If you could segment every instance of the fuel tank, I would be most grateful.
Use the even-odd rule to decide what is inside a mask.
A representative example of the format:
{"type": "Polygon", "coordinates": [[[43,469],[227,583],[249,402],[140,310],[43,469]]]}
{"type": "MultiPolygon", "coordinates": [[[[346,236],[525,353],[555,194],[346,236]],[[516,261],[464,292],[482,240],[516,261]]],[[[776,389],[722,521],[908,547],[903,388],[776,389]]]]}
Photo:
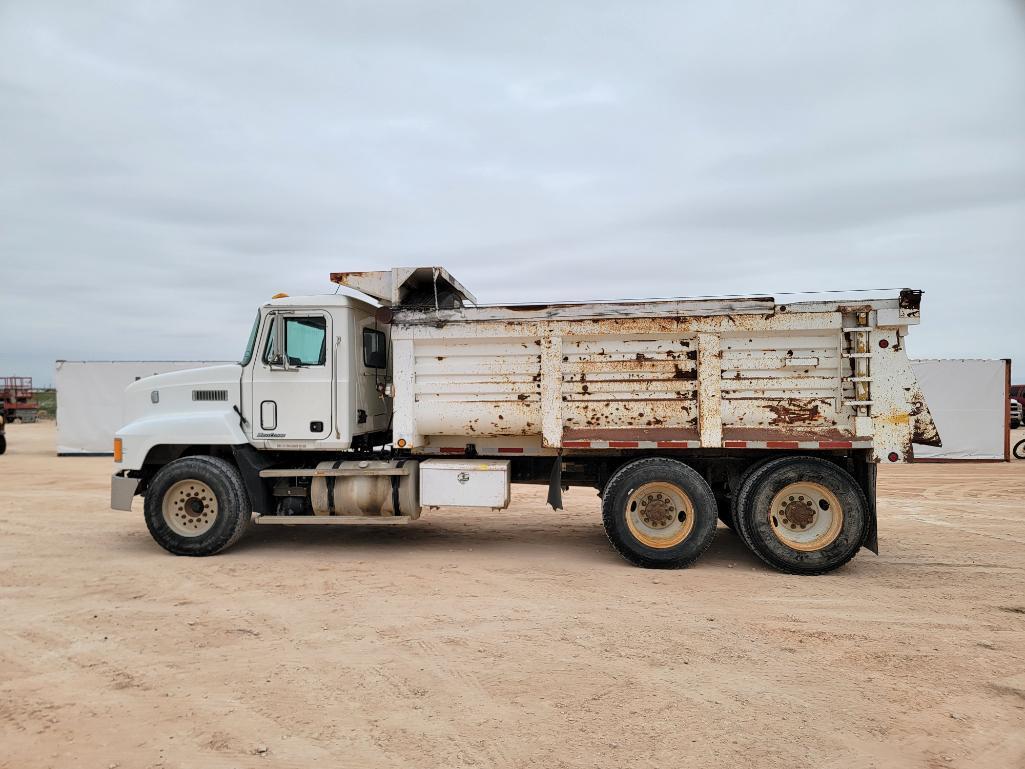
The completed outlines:
{"type": "Polygon", "coordinates": [[[419,463],[414,460],[363,460],[359,461],[323,462],[317,465],[317,471],[343,471],[347,474],[315,476],[311,483],[310,498],[314,513],[318,515],[347,515],[380,516],[403,515],[416,520],[420,514],[418,479],[419,475],[419,463]]]}

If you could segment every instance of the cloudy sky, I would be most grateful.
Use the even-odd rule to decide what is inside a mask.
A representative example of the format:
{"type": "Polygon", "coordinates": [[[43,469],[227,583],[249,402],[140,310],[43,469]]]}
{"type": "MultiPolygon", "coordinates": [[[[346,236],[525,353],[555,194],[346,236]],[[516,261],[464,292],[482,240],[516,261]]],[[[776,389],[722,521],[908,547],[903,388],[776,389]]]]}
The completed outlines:
{"type": "Polygon", "coordinates": [[[54,359],[237,359],[256,305],[274,293],[329,293],[328,272],[418,264],[446,265],[482,302],[724,294],[909,286],[926,290],[923,321],[908,346],[919,357],[1016,357],[1025,381],[1025,6],[1014,0],[867,2],[441,2],[103,2],[0,0],[0,373],[27,373],[51,383],[54,359]]]}

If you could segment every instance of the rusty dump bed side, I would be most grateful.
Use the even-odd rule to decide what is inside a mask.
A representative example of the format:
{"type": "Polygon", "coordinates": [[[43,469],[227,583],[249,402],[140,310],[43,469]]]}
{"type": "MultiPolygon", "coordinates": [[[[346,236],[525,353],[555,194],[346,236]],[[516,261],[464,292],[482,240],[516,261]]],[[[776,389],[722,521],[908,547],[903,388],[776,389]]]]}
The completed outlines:
{"type": "Polygon", "coordinates": [[[396,307],[391,309],[394,389],[394,439],[419,453],[463,452],[469,443],[481,454],[535,454],[616,449],[871,449],[876,460],[907,461],[912,442],[935,443],[939,438],[904,351],[908,327],[919,323],[919,292],[907,290],[892,298],[779,304],[769,296],[731,299],[462,307],[447,309],[396,307]]]}

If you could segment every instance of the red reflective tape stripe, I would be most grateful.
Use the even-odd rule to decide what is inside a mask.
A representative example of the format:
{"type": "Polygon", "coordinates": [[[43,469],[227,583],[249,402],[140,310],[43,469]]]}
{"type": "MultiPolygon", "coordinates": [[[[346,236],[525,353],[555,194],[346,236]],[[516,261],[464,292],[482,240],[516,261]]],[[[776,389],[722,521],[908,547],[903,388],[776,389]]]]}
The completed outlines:
{"type": "Polygon", "coordinates": [[[657,448],[685,448],[689,445],[689,441],[682,441],[665,440],[661,441],[657,441],[657,448]]]}
{"type": "Polygon", "coordinates": [[[441,453],[454,454],[461,454],[465,452],[465,449],[460,447],[441,447],[440,450],[441,453]]]}
{"type": "Polygon", "coordinates": [[[794,449],[799,448],[799,442],[795,441],[767,441],[767,448],[774,449],[794,449]]]}
{"type": "Polygon", "coordinates": [[[497,449],[499,453],[523,453],[524,449],[521,447],[501,447],[497,449]]]}
{"type": "Polygon", "coordinates": [[[852,448],[853,446],[852,442],[848,441],[819,441],[819,448],[828,449],[852,448]]]}
{"type": "Polygon", "coordinates": [[[562,444],[563,447],[570,448],[590,448],[590,441],[564,441],[562,444]]]}
{"type": "Polygon", "coordinates": [[[609,440],[608,444],[610,448],[638,448],[639,445],[637,441],[615,441],[609,440]]]}
{"type": "Polygon", "coordinates": [[[728,440],[723,443],[726,448],[746,448],[748,441],[739,441],[735,440],[731,441],[728,440]]]}

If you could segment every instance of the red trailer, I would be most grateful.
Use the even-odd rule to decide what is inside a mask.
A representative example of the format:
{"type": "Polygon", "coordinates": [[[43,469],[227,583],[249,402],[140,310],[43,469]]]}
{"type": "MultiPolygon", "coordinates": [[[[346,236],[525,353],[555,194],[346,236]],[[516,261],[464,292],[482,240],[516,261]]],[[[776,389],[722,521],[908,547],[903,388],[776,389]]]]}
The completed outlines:
{"type": "Polygon", "coordinates": [[[38,412],[38,404],[34,399],[33,381],[31,377],[9,376],[11,377],[0,377],[0,405],[7,421],[11,422],[15,421],[32,422],[36,420],[38,412]]]}

